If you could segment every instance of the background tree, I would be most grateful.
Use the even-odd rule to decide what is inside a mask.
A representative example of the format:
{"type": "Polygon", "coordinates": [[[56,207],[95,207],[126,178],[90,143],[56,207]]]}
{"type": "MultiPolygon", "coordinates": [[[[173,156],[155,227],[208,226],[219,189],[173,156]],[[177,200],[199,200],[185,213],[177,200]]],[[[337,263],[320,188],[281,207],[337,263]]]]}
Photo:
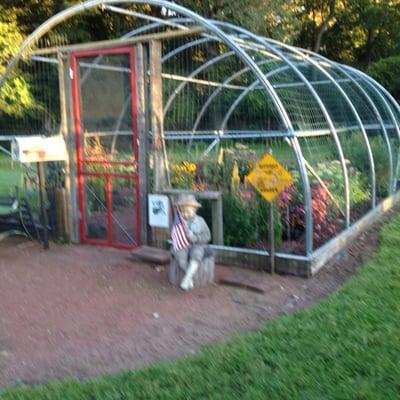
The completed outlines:
{"type": "Polygon", "coordinates": [[[396,99],[400,100],[400,56],[393,56],[386,58],[382,59],[375,63],[371,63],[367,69],[367,73],[372,77],[382,84],[396,99]]]}
{"type": "MultiPolygon", "coordinates": [[[[189,8],[208,18],[224,20],[243,27],[259,34],[322,53],[330,58],[366,69],[372,74],[382,83],[395,88],[397,79],[393,73],[397,59],[390,58],[386,61],[376,64],[379,60],[400,55],[400,0],[182,0],[178,3],[189,8]],[[385,68],[393,69],[385,73],[385,68]]],[[[0,73],[23,39],[48,18],[69,6],[80,3],[80,0],[2,0],[0,7],[0,73]]],[[[136,18],[112,13],[100,7],[66,21],[46,36],[45,40],[56,42],[59,35],[66,43],[75,43],[119,37],[130,30],[137,22],[136,18]]],[[[35,102],[29,76],[16,70],[0,93],[0,112],[17,115],[21,115],[33,109],[35,102]]],[[[129,9],[142,11],[158,17],[165,17],[160,8],[147,5],[127,5],[129,9]]],[[[210,46],[209,51],[219,51],[217,47],[210,46]]]]}
{"type": "Polygon", "coordinates": [[[399,54],[399,49],[400,32],[398,28],[400,21],[400,0],[347,0],[337,4],[334,21],[325,33],[323,40],[323,51],[328,57],[348,63],[359,67],[363,69],[367,68],[369,63],[377,61],[382,58],[399,54]]]}
{"type": "MultiPolygon", "coordinates": [[[[21,116],[27,109],[34,107],[34,101],[30,90],[30,86],[25,76],[17,70],[15,70],[0,91],[0,113],[4,113],[10,115],[21,116]]],[[[0,5],[0,13],[1,17],[0,22],[0,76],[4,71],[7,63],[12,56],[17,50],[24,37],[19,27],[15,14],[14,8],[6,8],[0,5]]]]}
{"type": "Polygon", "coordinates": [[[198,0],[182,0],[181,4],[197,12],[202,15],[212,19],[218,19],[238,25],[247,29],[252,32],[290,43],[294,40],[300,27],[300,24],[294,11],[297,6],[293,0],[237,0],[233,1],[225,0],[208,0],[204,1],[198,0]]]}
{"type": "Polygon", "coordinates": [[[323,37],[326,31],[336,23],[336,17],[338,13],[342,12],[345,3],[341,0],[306,0],[304,1],[296,1],[297,7],[297,17],[301,24],[296,42],[300,47],[309,48],[316,52],[319,52],[321,47],[323,37]]]}

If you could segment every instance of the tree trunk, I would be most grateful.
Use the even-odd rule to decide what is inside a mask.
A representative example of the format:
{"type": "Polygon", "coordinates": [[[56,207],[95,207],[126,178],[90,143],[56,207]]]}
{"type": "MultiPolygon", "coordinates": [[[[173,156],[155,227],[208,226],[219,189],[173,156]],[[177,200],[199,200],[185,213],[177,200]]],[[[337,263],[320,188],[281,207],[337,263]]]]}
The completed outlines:
{"type": "Polygon", "coordinates": [[[328,27],[329,21],[333,18],[335,14],[335,10],[336,0],[330,0],[329,3],[329,14],[325,20],[322,23],[318,29],[317,32],[315,43],[313,49],[313,51],[318,53],[320,49],[322,39],[323,35],[327,29],[328,27]]]}

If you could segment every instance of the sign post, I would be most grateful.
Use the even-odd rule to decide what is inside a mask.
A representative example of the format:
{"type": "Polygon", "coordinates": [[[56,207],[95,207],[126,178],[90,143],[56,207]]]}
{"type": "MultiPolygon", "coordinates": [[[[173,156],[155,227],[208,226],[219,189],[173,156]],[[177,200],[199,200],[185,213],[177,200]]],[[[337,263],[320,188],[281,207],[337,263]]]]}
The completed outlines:
{"type": "Polygon", "coordinates": [[[246,176],[247,181],[251,183],[260,194],[270,203],[269,218],[269,231],[270,253],[271,274],[275,272],[275,249],[274,226],[274,209],[273,202],[276,196],[285,189],[286,186],[292,182],[292,176],[276,159],[272,157],[272,149],[270,149],[268,153],[257,163],[255,168],[246,176]]]}
{"type": "MultiPolygon", "coordinates": [[[[270,252],[270,256],[271,274],[275,274],[275,235],[274,214],[274,200],[273,198],[270,202],[269,213],[269,224],[270,228],[269,230],[270,252]]],[[[268,154],[272,156],[272,150],[271,147],[268,151],[268,154]]]]}
{"type": "Polygon", "coordinates": [[[66,161],[66,147],[65,142],[62,136],[47,137],[37,136],[28,136],[26,137],[16,137],[12,143],[12,159],[24,163],[36,163],[39,183],[40,202],[41,210],[41,221],[43,229],[43,245],[44,249],[49,249],[48,226],[48,217],[46,207],[46,200],[45,177],[44,166],[43,162],[54,161],[66,161]]]}
{"type": "Polygon", "coordinates": [[[39,184],[40,201],[41,211],[41,220],[43,227],[43,247],[45,250],[49,249],[48,230],[48,216],[46,208],[46,200],[45,179],[44,166],[42,162],[37,162],[37,169],[39,184]]]}
{"type": "Polygon", "coordinates": [[[274,274],[275,270],[275,239],[274,232],[275,234],[274,227],[274,203],[273,199],[270,203],[269,212],[269,223],[270,227],[269,231],[270,251],[270,257],[271,273],[274,274]]]}

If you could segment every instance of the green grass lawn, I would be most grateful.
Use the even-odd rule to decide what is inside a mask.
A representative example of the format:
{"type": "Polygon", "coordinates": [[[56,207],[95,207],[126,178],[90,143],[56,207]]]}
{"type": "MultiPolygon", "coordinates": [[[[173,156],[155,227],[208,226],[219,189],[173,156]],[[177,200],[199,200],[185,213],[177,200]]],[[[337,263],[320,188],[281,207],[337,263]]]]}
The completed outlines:
{"type": "Polygon", "coordinates": [[[73,380],[36,387],[22,387],[3,392],[0,399],[64,399],[100,399],[308,399],[400,399],[400,214],[382,229],[380,249],[342,288],[314,307],[270,322],[257,332],[236,338],[214,347],[206,347],[196,355],[175,362],[158,364],[143,370],[102,377],[94,380],[81,381],[73,380]]]}
{"type": "Polygon", "coordinates": [[[0,152],[0,196],[6,196],[15,194],[15,186],[21,187],[22,183],[21,178],[21,166],[19,162],[12,162],[11,157],[0,152]]]}

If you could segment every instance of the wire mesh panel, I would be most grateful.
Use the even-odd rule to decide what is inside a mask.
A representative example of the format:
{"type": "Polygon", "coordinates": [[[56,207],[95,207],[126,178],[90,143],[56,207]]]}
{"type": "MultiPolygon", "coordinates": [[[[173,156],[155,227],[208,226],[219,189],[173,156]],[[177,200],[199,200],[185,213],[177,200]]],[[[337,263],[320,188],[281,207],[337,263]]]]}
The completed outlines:
{"type": "Polygon", "coordinates": [[[350,79],[337,73],[333,67],[318,69],[321,64],[316,61],[317,65],[309,64],[308,69],[300,68],[309,81],[322,101],[336,130],[340,146],[346,163],[349,187],[350,219],[352,223],[361,217],[364,213],[370,209],[373,203],[373,194],[375,181],[372,177],[374,172],[368,154],[368,139],[362,130],[363,126],[360,114],[370,116],[371,110],[366,114],[365,99],[357,98],[357,107],[352,107],[356,94],[350,79]]]}
{"type": "Polygon", "coordinates": [[[395,122],[390,113],[389,109],[384,102],[384,98],[379,96],[377,92],[368,84],[359,75],[347,70],[347,75],[353,79],[352,86],[349,90],[349,94],[354,98],[354,94],[357,92],[359,97],[354,99],[355,106],[361,110],[363,106],[366,111],[362,115],[365,128],[367,133],[374,158],[376,178],[377,182],[377,197],[383,198],[389,195],[392,191],[395,180],[396,168],[398,157],[398,133],[395,122]]]}
{"type": "MultiPolygon", "coordinates": [[[[237,248],[268,251],[270,245],[268,241],[268,202],[244,179],[270,148],[280,162],[293,173],[294,182],[275,204],[275,225],[274,229],[278,251],[303,254],[305,250],[305,227],[303,194],[293,150],[283,137],[274,137],[286,133],[279,115],[272,101],[248,67],[233,57],[226,45],[199,38],[193,40],[194,45],[183,39],[165,44],[163,56],[163,93],[166,110],[164,117],[165,143],[168,160],[171,184],[173,188],[205,191],[217,190],[223,193],[224,245],[237,248]],[[177,57],[168,57],[176,49],[182,49],[177,57]]],[[[264,58],[250,47],[246,50],[266,76],[277,74],[284,65],[276,57],[264,58]]],[[[200,211],[211,227],[211,202],[204,201],[200,211]]]]}
{"type": "Polygon", "coordinates": [[[112,218],[112,241],[115,243],[122,243],[129,246],[139,242],[138,233],[138,226],[140,225],[140,221],[138,221],[137,204],[137,194],[134,180],[126,178],[120,177],[111,179],[111,200],[112,208],[111,212],[112,218]]]}
{"type": "Polygon", "coordinates": [[[60,114],[58,76],[58,71],[57,64],[51,63],[41,62],[34,60],[29,60],[19,63],[20,75],[13,84],[20,86],[11,88],[4,87],[0,89],[4,94],[2,105],[0,108],[0,134],[5,135],[45,135],[47,136],[57,134],[59,130],[60,114]],[[8,88],[12,91],[6,94],[8,88]]]}
{"type": "MultiPolygon", "coordinates": [[[[280,129],[279,114],[271,103],[271,99],[263,94],[262,86],[255,81],[254,74],[223,44],[204,38],[193,38],[193,44],[187,43],[182,39],[175,44],[176,48],[171,51],[171,43],[164,47],[163,67],[165,110],[165,134],[167,138],[180,130],[181,135],[192,133],[194,141],[198,137],[206,137],[210,140],[217,138],[220,133],[228,138],[234,135],[240,135],[243,130],[248,131],[266,129],[264,121],[268,121],[269,129],[280,129]],[[229,118],[236,118],[233,133],[229,125],[229,118]],[[260,112],[260,106],[264,111],[260,112]]],[[[259,68],[267,72],[267,65],[273,62],[264,58],[260,62],[259,68]]]]}
{"type": "Polygon", "coordinates": [[[97,176],[88,176],[84,178],[84,198],[85,206],[84,210],[85,216],[85,238],[90,240],[93,239],[107,242],[108,236],[107,204],[106,181],[105,177],[97,176]]]}
{"type": "Polygon", "coordinates": [[[109,160],[129,160],[134,158],[132,131],[132,102],[130,86],[130,60],[127,54],[109,55],[82,57],[78,60],[79,66],[81,121],[83,132],[81,136],[83,150],[85,157],[91,160],[96,158],[97,151],[100,157],[105,157],[109,160]]]}
{"type": "Polygon", "coordinates": [[[393,179],[392,186],[389,193],[392,193],[392,191],[397,184],[396,180],[397,172],[397,167],[399,160],[398,156],[400,147],[399,131],[391,109],[385,99],[377,89],[364,79],[360,79],[360,84],[374,103],[381,119],[381,123],[385,127],[387,138],[387,147],[391,150],[392,166],[392,170],[391,175],[393,179]]]}
{"type": "Polygon", "coordinates": [[[400,186],[400,146],[396,145],[399,139],[398,139],[400,132],[400,111],[397,104],[393,102],[393,98],[391,98],[379,88],[375,86],[376,88],[384,98],[386,103],[391,110],[391,114],[394,119],[394,127],[388,128],[389,135],[391,139],[391,143],[393,147],[395,164],[395,176],[397,184],[396,189],[397,191],[400,186]]]}
{"type": "MultiPolygon", "coordinates": [[[[66,53],[77,51],[74,29],[86,29],[88,41],[121,38],[120,45],[126,44],[125,51],[86,52],[73,55],[74,114],[78,148],[77,157],[78,181],[81,185],[79,198],[83,219],[83,236],[90,240],[126,246],[139,244],[138,158],[135,97],[136,93],[132,47],[133,39],[145,34],[157,34],[162,43],[163,125],[160,129],[165,163],[172,187],[199,191],[217,190],[223,193],[224,245],[254,251],[268,252],[268,204],[246,181],[245,177],[269,148],[275,157],[293,175],[293,182],[276,199],[274,232],[278,251],[285,254],[308,254],[356,221],[381,199],[394,192],[400,176],[400,109],[387,94],[363,75],[318,56],[256,35],[227,23],[204,19],[173,3],[161,6],[93,1],[76,6],[76,17],[64,22],[70,26],[67,36],[59,35],[56,30],[48,33],[38,44],[26,48],[26,55],[1,89],[0,134],[39,134],[50,135],[67,131],[61,125],[58,75],[58,64],[66,53]],[[101,30],[87,28],[95,19],[89,10],[100,4],[108,22],[101,30]]],[[[149,185],[152,190],[155,161],[161,159],[149,154],[149,185]]],[[[210,204],[205,201],[201,211],[210,224],[210,204]]],[[[149,143],[154,138],[149,131],[149,143]]],[[[141,37],[147,44],[150,38],[141,37]]]]}
{"type": "MultiPolygon", "coordinates": [[[[332,131],[334,125],[328,109],[324,112],[320,102],[322,96],[319,92],[328,90],[322,76],[309,65],[300,57],[290,55],[286,52],[282,52],[286,60],[289,60],[291,64],[287,70],[271,77],[272,82],[287,110],[299,137],[305,164],[311,185],[311,210],[313,218],[313,244],[317,247],[333,237],[346,226],[346,190],[345,175],[340,153],[341,148],[336,137],[337,132],[332,131]]],[[[341,105],[332,104],[332,108],[340,109],[341,105]]]]}
{"type": "Polygon", "coordinates": [[[329,135],[321,136],[307,136],[299,138],[299,140],[308,174],[311,188],[313,224],[313,240],[315,249],[333,237],[345,228],[346,214],[345,186],[342,166],[338,158],[337,147],[333,137],[329,135]]]}

